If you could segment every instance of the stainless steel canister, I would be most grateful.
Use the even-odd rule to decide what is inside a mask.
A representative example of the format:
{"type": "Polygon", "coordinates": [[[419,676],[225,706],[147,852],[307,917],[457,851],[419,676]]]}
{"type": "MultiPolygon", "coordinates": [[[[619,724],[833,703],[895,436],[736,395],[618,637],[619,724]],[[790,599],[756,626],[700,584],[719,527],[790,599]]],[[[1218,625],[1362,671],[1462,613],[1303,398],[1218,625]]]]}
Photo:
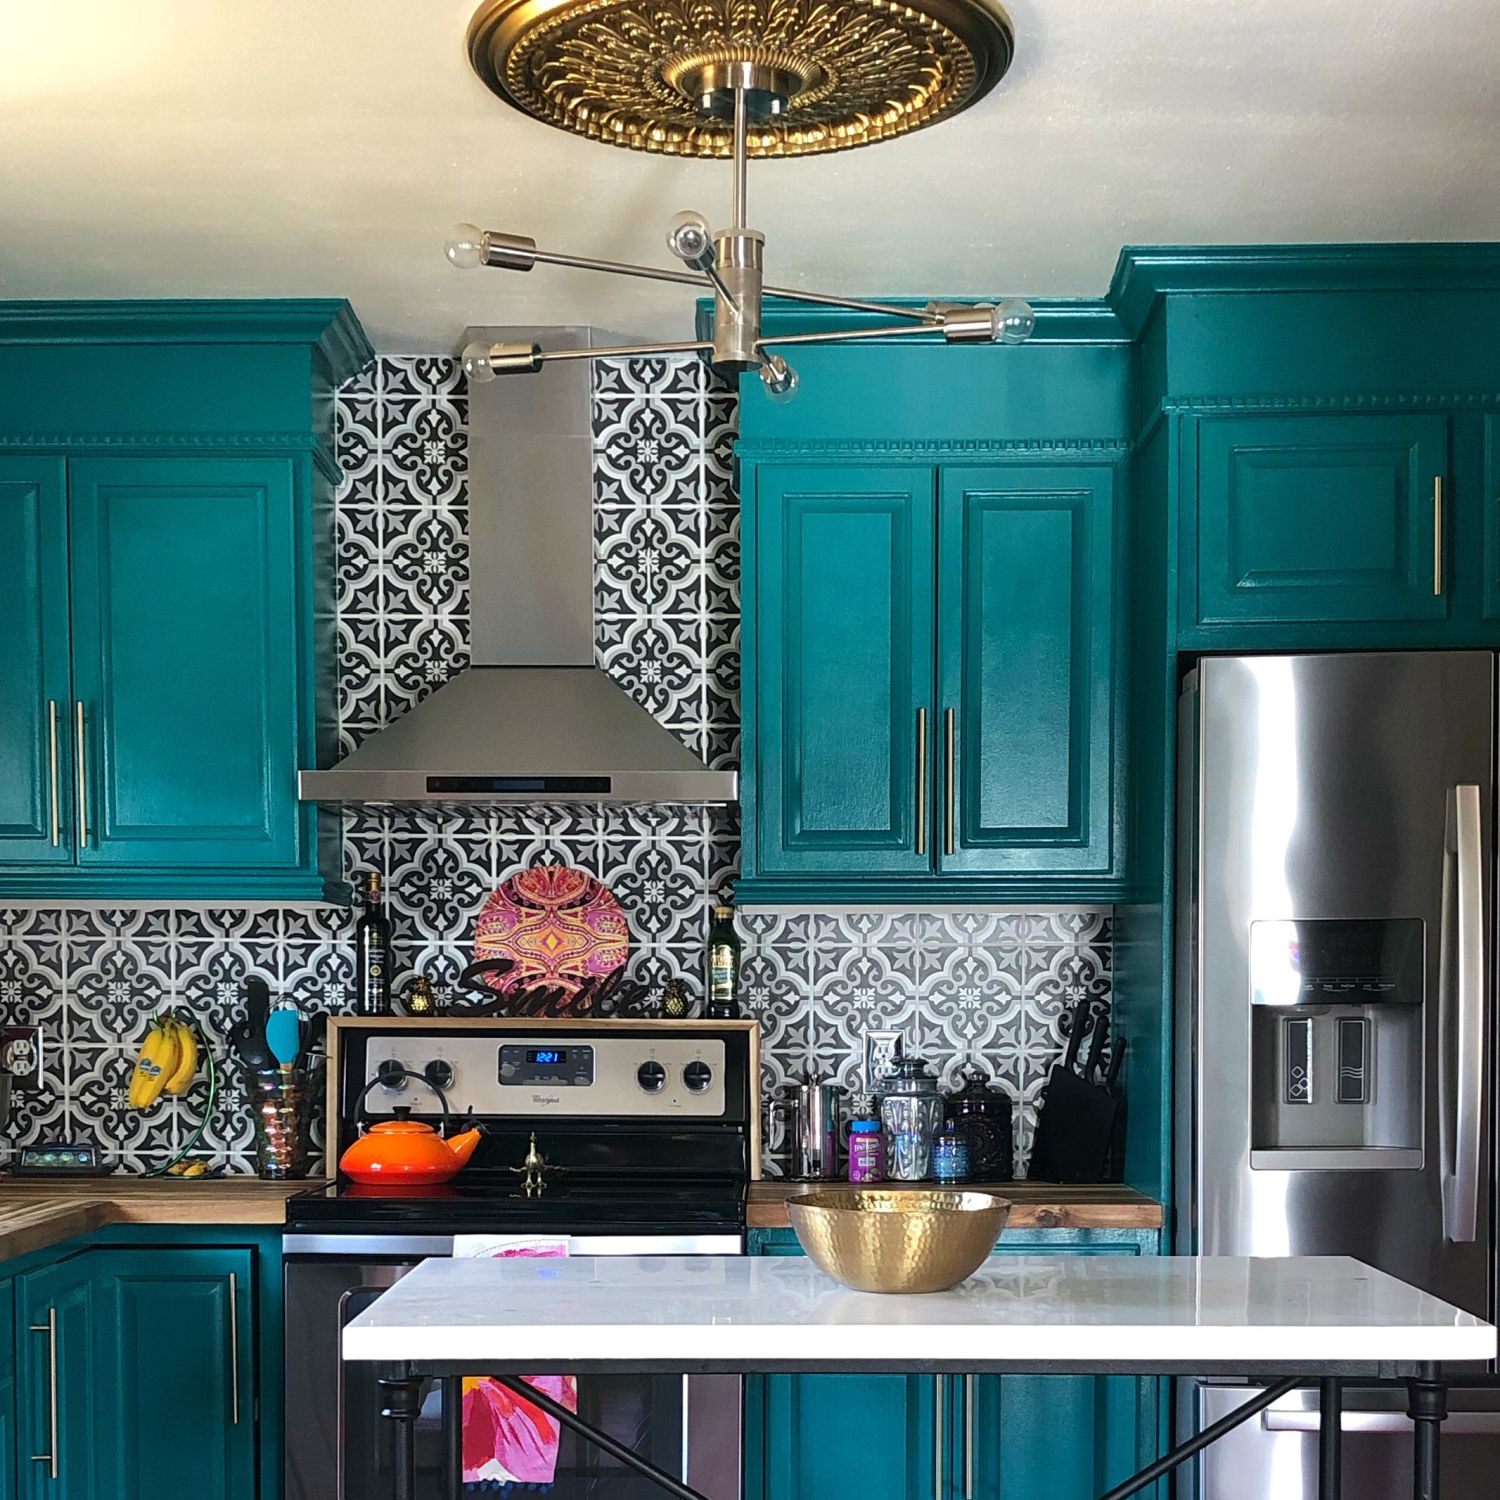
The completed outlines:
{"type": "Polygon", "coordinates": [[[930,1177],[932,1148],[942,1120],[942,1100],[936,1079],[920,1056],[906,1056],[886,1083],[886,1092],[881,1099],[881,1120],[887,1142],[887,1177],[896,1181],[919,1181],[930,1177]]]}
{"type": "Polygon", "coordinates": [[[840,1114],[842,1089],[836,1084],[809,1074],[792,1090],[795,1112],[791,1164],[793,1177],[805,1180],[837,1179],[840,1170],[839,1153],[841,1138],[840,1114]]]}

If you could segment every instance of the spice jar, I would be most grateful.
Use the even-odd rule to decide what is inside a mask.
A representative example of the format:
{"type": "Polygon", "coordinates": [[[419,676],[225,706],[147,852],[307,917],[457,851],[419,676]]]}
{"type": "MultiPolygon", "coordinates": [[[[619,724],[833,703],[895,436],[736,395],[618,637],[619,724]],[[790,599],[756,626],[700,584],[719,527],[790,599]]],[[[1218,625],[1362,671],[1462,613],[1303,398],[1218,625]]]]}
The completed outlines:
{"type": "Polygon", "coordinates": [[[883,1128],[875,1113],[873,1096],[857,1095],[852,1104],[853,1117],[850,1122],[848,1145],[848,1180],[852,1183],[871,1184],[883,1182],[886,1177],[886,1154],[883,1128]]]}

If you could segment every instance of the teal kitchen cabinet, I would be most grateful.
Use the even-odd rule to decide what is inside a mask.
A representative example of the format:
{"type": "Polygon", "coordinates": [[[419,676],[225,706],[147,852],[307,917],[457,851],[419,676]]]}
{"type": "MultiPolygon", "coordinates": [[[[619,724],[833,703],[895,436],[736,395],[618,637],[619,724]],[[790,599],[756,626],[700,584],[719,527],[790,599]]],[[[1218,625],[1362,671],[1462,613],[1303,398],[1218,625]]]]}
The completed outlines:
{"type": "Polygon", "coordinates": [[[1002,466],[944,468],[941,476],[938,611],[941,821],[938,871],[994,875],[1109,874],[1114,866],[1113,736],[1115,621],[1114,472],[1110,467],[1002,466]]]}
{"type": "Polygon", "coordinates": [[[736,889],[741,901],[1093,899],[1107,896],[1121,868],[1114,663],[1119,639],[1115,466],[1083,463],[875,464],[841,462],[747,465],[741,493],[746,510],[744,871],[736,889]]]}
{"type": "Polygon", "coordinates": [[[15,1418],[16,1404],[16,1386],[14,1292],[12,1284],[8,1281],[0,1281],[0,1500],[16,1500],[17,1488],[18,1443],[15,1418]]]}
{"type": "Polygon", "coordinates": [[[1443,415],[1395,412],[1306,412],[1290,415],[1204,415],[1194,422],[1196,484],[1184,514],[1197,533],[1190,550],[1197,578],[1185,627],[1269,625],[1391,624],[1445,620],[1448,616],[1455,561],[1464,545],[1453,537],[1448,418],[1443,415]]]}
{"type": "Polygon", "coordinates": [[[252,1253],[248,1248],[91,1250],[16,1277],[16,1419],[20,1446],[18,1494],[29,1500],[155,1500],[165,1483],[175,1493],[256,1500],[257,1434],[254,1401],[256,1362],[252,1253]]]}
{"type": "Polygon", "coordinates": [[[330,762],[336,752],[332,660],[332,391],[373,355],[346,303],[318,302],[0,303],[0,627],[10,648],[0,669],[0,898],[318,900],[342,893],[336,817],[297,799],[297,771],[330,762]]]}
{"type": "Polygon", "coordinates": [[[294,483],[289,461],[160,457],[80,460],[70,464],[70,545],[78,865],[84,869],[295,868],[301,810],[295,798],[297,735],[294,483]]]}
{"type": "Polygon", "coordinates": [[[924,809],[930,806],[926,744],[932,697],[934,554],[934,472],[929,468],[853,466],[779,468],[761,474],[755,523],[760,674],[756,730],[766,750],[757,784],[760,870],[768,874],[923,875],[931,869],[931,837],[924,809]]]}
{"type": "MultiPolygon", "coordinates": [[[[765,1375],[746,1378],[746,1500],[906,1500],[926,1496],[942,1500],[946,1468],[943,1434],[947,1423],[939,1402],[947,1381],[941,1377],[914,1375],[765,1375]]],[[[801,1256],[801,1248],[791,1231],[751,1231],[751,1253],[776,1256],[801,1256]]]]}
{"type": "Polygon", "coordinates": [[[65,463],[54,457],[0,455],[0,640],[5,643],[0,655],[0,867],[18,862],[47,868],[71,863],[74,850],[72,803],[66,793],[72,761],[66,491],[65,463]]]}
{"type": "MultiPolygon", "coordinates": [[[[1015,1500],[1043,1495],[1049,1500],[1092,1500],[1143,1467],[1160,1451],[1158,1381],[1130,1377],[1056,1376],[880,1376],[768,1375],[747,1378],[746,1500],[912,1500],[1015,1500]]],[[[996,1255],[1103,1255],[1156,1253],[1156,1231],[1009,1231],[996,1249],[996,1255]]],[[[801,1250],[791,1230],[764,1230],[751,1233],[752,1254],[797,1255],[801,1250]]],[[[1022,1265],[1020,1285],[1035,1274],[1037,1295],[1045,1294],[1044,1269],[1022,1265]]]]}

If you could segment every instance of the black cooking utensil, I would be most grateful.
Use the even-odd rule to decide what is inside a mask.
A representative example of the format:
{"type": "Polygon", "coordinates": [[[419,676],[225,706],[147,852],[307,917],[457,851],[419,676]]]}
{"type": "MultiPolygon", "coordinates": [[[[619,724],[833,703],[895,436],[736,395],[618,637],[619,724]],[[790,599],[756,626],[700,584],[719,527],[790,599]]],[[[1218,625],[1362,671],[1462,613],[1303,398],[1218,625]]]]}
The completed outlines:
{"type": "Polygon", "coordinates": [[[1106,1059],[1105,1054],[1110,1032],[1110,1019],[1108,1010],[1101,1010],[1094,1020],[1089,1051],[1086,1060],[1078,1070],[1085,1081],[1097,1086],[1105,1083],[1106,1059]]]}
{"type": "Polygon", "coordinates": [[[1076,1070],[1084,1033],[1088,1030],[1090,1002],[1085,998],[1073,1010],[1073,1026],[1062,1061],[1053,1067],[1038,1117],[1028,1178],[1063,1183],[1087,1183],[1104,1181],[1108,1169],[1117,1108],[1116,1095],[1105,1085],[1089,1080],[1101,1061],[1099,1032],[1106,1027],[1102,1017],[1095,1023],[1095,1038],[1082,1074],[1076,1070]]]}

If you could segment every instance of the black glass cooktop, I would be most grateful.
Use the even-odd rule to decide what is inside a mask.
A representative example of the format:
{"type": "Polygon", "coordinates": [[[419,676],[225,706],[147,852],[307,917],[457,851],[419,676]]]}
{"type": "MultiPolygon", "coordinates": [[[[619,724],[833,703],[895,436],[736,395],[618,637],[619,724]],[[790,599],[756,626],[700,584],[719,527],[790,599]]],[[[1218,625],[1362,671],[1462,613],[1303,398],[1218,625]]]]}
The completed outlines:
{"type": "Polygon", "coordinates": [[[453,1182],[437,1186],[406,1187],[338,1184],[294,1195],[287,1202],[287,1227],[328,1232],[372,1233],[385,1230],[438,1234],[509,1231],[581,1234],[655,1234],[739,1230],[744,1224],[745,1183],[743,1178],[652,1177],[636,1180],[620,1176],[564,1178],[549,1182],[540,1196],[526,1197],[519,1176],[465,1173],[453,1182]]]}

